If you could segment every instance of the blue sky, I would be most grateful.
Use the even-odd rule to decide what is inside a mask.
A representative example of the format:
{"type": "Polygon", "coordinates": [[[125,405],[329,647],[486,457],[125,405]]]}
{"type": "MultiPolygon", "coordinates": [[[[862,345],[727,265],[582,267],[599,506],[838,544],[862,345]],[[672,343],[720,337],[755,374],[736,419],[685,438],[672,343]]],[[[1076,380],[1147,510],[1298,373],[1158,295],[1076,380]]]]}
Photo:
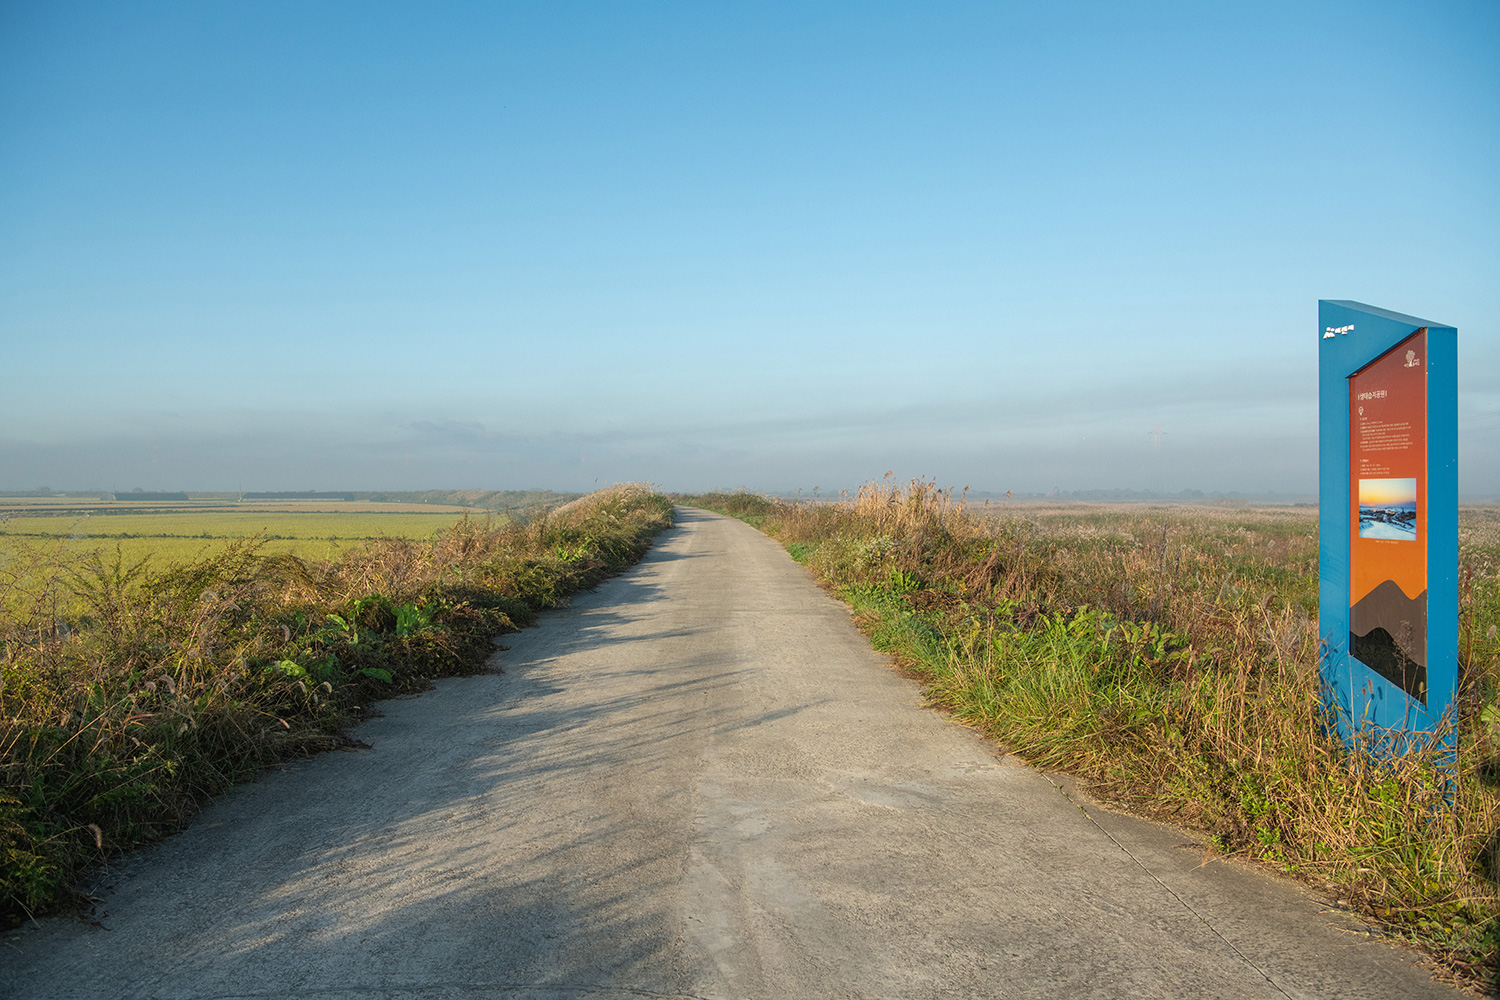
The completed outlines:
{"type": "Polygon", "coordinates": [[[1353,298],[1460,327],[1462,491],[1500,496],[1500,4],[1364,3],[82,3],[6,0],[0,18],[0,487],[199,489],[583,488],[628,479],[684,488],[839,489],[895,472],[983,490],[1126,489],[1316,492],[1316,299],[1353,298]]]}

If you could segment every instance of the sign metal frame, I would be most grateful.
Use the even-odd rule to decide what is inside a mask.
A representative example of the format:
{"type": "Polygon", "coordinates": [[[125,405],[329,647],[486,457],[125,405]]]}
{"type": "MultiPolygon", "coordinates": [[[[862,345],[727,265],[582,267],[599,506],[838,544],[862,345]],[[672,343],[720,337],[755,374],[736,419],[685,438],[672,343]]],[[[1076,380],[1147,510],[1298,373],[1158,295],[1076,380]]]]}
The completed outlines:
{"type": "Polygon", "coordinates": [[[1449,710],[1457,688],[1458,594],[1457,453],[1457,331],[1454,327],[1348,300],[1319,300],[1319,602],[1320,670],[1340,733],[1347,739],[1369,728],[1413,734],[1435,732],[1449,710]],[[1425,582],[1423,594],[1404,593],[1425,582]],[[1407,418],[1398,422],[1385,416],[1388,411],[1407,418]]]}

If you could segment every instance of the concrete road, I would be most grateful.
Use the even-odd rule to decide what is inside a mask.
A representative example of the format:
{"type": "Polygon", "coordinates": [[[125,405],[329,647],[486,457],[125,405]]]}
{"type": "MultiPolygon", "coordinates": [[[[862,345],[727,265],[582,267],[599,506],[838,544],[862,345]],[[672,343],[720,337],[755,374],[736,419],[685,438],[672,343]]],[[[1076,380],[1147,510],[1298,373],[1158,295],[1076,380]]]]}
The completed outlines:
{"type": "Polygon", "coordinates": [[[498,658],[506,673],[444,682],[422,698],[394,701],[356,733],[371,749],[326,755],[276,772],[212,805],[185,834],[131,857],[109,876],[101,927],[57,920],[11,935],[0,950],[0,994],[40,998],[463,998],[806,997],[1453,998],[1397,950],[1294,887],[1232,863],[1210,862],[1188,835],[1102,811],[920,706],[920,692],[867,646],[845,612],[772,542],[739,522],[686,509],[643,564],[516,637],[498,658]]]}

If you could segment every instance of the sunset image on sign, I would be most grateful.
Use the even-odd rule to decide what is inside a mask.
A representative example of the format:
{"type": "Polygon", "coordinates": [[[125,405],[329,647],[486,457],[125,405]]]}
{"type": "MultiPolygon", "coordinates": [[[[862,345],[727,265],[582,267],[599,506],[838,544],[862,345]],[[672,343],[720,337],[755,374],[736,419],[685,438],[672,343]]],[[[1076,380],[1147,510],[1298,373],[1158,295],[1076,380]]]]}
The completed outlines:
{"type": "Polygon", "coordinates": [[[1360,479],[1358,487],[1359,537],[1392,540],[1414,541],[1417,537],[1417,480],[1413,478],[1393,479],[1360,479]]]}

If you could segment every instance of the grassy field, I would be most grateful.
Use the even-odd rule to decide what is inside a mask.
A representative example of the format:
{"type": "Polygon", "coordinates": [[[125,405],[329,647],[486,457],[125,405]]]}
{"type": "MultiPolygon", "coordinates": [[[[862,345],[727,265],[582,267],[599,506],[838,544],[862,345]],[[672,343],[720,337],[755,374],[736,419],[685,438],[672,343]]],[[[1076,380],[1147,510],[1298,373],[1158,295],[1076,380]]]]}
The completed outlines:
{"type": "Polygon", "coordinates": [[[204,799],[286,757],[347,744],[341,732],[372,700],[424,689],[432,678],[484,670],[494,638],[621,569],[647,551],[652,536],[672,522],[670,501],[646,487],[621,486],[521,519],[464,517],[461,510],[395,514],[387,510],[257,511],[98,515],[87,522],[162,532],[136,539],[118,539],[121,551],[73,548],[103,542],[80,534],[62,515],[39,541],[13,540],[0,552],[0,918],[15,921],[82,902],[73,895],[77,877],[91,864],[175,831],[204,799]],[[305,544],[313,535],[355,531],[378,535],[359,543],[346,533],[334,558],[299,558],[254,537],[216,538],[208,551],[183,561],[166,558],[169,528],[217,531],[265,531],[267,523],[289,524],[305,544]],[[152,546],[145,564],[123,557],[125,540],[152,546]]]}
{"type": "Polygon", "coordinates": [[[1385,761],[1350,749],[1328,731],[1317,668],[1317,526],[1315,509],[1125,504],[970,504],[926,482],[901,487],[880,483],[841,503],[789,503],[738,493],[680,499],[735,515],[771,534],[851,606],[874,642],[922,681],[932,702],[1037,766],[1079,775],[1104,799],[1201,830],[1220,850],[1258,860],[1322,885],[1332,897],[1429,950],[1444,972],[1471,988],[1494,988],[1500,968],[1500,577],[1500,509],[1461,510],[1460,656],[1463,684],[1450,723],[1459,740],[1456,756],[1433,751],[1385,761]]]}
{"type": "Polygon", "coordinates": [[[0,494],[0,517],[13,513],[28,514],[82,515],[88,513],[129,513],[200,512],[214,509],[297,511],[349,509],[350,504],[367,511],[406,510],[420,507],[485,510],[526,515],[547,511],[577,498],[582,494],[549,491],[435,490],[428,491],[348,493],[335,497],[282,496],[278,498],[256,498],[237,493],[183,494],[177,499],[143,499],[134,494],[0,494]]]}
{"type": "Polygon", "coordinates": [[[159,565],[209,558],[233,542],[256,537],[262,541],[262,554],[290,554],[313,561],[331,559],[352,547],[376,538],[427,539],[468,516],[482,522],[507,517],[497,511],[458,505],[355,501],[273,501],[109,502],[46,498],[0,498],[0,566],[24,558],[39,563],[72,564],[83,558],[120,557],[131,565],[145,559],[159,565]]]}

